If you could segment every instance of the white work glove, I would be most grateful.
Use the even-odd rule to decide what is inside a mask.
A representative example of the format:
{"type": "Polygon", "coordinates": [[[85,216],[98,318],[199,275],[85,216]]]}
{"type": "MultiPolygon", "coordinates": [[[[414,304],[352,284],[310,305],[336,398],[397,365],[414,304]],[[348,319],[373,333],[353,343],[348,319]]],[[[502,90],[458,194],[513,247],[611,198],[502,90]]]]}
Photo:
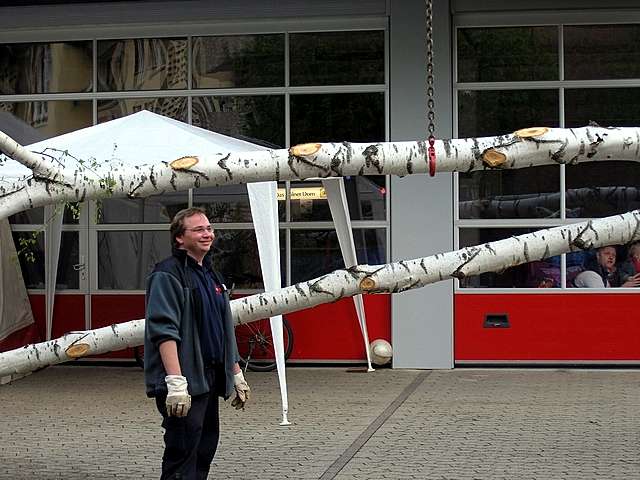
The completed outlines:
{"type": "Polygon", "coordinates": [[[167,413],[169,416],[182,417],[186,417],[191,406],[191,397],[188,392],[188,384],[186,378],[180,375],[168,375],[165,377],[168,393],[166,399],[166,405],[167,413]]]}
{"type": "Polygon", "coordinates": [[[233,400],[231,404],[234,407],[238,410],[240,409],[244,410],[245,404],[250,398],[250,388],[245,379],[242,370],[234,375],[234,383],[237,396],[233,400]]]}

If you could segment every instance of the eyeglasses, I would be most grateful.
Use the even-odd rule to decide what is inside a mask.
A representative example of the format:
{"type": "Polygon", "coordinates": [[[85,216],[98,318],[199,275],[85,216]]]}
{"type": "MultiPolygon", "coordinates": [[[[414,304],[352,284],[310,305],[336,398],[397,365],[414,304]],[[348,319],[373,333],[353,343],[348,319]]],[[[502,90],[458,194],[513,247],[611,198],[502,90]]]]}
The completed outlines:
{"type": "Polygon", "coordinates": [[[211,225],[204,227],[199,227],[188,229],[184,229],[198,234],[201,234],[205,232],[209,233],[213,233],[213,228],[211,225]]]}

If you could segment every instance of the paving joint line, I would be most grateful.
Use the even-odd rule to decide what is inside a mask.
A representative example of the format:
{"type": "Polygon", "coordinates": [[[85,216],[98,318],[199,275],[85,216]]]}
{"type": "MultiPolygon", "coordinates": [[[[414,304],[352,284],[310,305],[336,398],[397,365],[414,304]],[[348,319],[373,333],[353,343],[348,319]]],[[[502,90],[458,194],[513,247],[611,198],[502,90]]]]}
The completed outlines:
{"type": "Polygon", "coordinates": [[[416,377],[386,408],[351,444],[340,456],[333,464],[329,466],[318,480],[333,480],[362,447],[364,446],[375,433],[421,384],[432,371],[424,371],[419,374],[416,377]]]}

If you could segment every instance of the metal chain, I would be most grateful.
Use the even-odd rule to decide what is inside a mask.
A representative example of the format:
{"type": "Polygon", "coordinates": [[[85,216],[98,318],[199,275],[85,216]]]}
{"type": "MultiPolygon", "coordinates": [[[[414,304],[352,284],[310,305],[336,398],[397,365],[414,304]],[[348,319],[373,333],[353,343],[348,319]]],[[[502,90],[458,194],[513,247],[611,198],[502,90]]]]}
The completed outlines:
{"type": "Polygon", "coordinates": [[[427,116],[428,124],[427,128],[429,145],[428,152],[429,174],[435,176],[436,161],[435,148],[435,138],[434,134],[435,130],[435,112],[434,89],[434,75],[433,52],[433,0],[426,0],[426,44],[427,66],[427,116]]]}

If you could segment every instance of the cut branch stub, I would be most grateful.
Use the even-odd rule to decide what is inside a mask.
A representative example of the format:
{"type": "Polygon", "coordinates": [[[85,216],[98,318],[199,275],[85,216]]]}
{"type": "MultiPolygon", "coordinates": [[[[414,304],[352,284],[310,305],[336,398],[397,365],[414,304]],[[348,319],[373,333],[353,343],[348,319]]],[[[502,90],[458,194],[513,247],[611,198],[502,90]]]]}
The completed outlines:
{"type": "Polygon", "coordinates": [[[360,289],[364,291],[368,291],[372,290],[376,287],[376,283],[373,279],[369,277],[365,277],[360,283],[360,289]]]}
{"type": "Polygon", "coordinates": [[[498,151],[493,148],[489,148],[482,153],[482,159],[483,163],[491,168],[496,168],[501,166],[507,161],[507,156],[503,153],[498,151]]]}
{"type": "Polygon", "coordinates": [[[73,345],[66,349],[65,353],[72,358],[77,358],[82,357],[87,354],[90,348],[88,344],[84,343],[79,343],[73,345]]]}
{"type": "Polygon", "coordinates": [[[315,154],[320,149],[322,145],[318,143],[308,143],[296,145],[290,148],[290,153],[294,156],[306,156],[315,154]]]}
{"type": "Polygon", "coordinates": [[[198,163],[198,158],[191,156],[185,156],[175,160],[170,163],[170,167],[175,170],[185,170],[189,169],[198,163]]]}
{"type": "Polygon", "coordinates": [[[528,138],[541,136],[550,131],[549,127],[530,127],[528,128],[521,129],[514,132],[514,136],[521,138],[528,138]]]}

